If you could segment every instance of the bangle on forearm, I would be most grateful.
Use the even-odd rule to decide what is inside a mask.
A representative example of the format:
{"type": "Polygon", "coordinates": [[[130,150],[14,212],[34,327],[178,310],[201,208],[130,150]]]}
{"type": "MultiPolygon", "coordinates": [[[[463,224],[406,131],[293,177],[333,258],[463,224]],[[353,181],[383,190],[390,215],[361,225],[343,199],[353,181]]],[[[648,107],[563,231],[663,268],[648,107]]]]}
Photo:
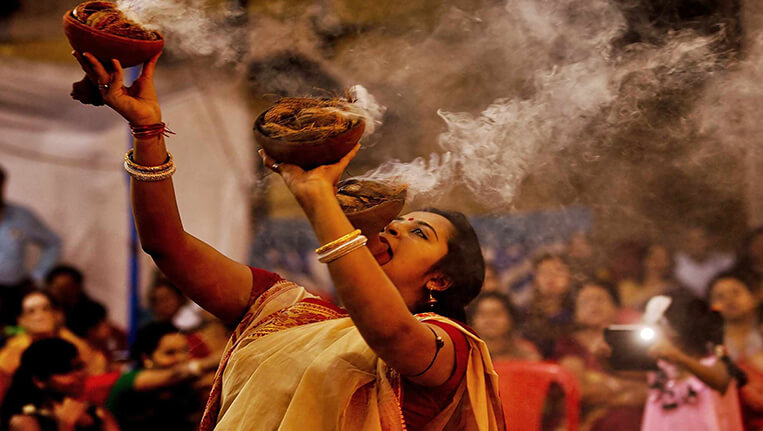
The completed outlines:
{"type": "Polygon", "coordinates": [[[363,235],[359,235],[350,241],[319,255],[318,260],[322,263],[329,263],[334,261],[366,245],[368,239],[363,235]]]}
{"type": "Polygon", "coordinates": [[[343,236],[322,246],[315,250],[315,254],[321,255],[346,243],[347,243],[361,235],[361,229],[356,229],[350,233],[343,236]]]}
{"type": "Polygon", "coordinates": [[[176,134],[167,128],[164,122],[157,123],[146,125],[136,125],[130,124],[131,133],[134,139],[145,139],[160,136],[169,137],[170,134],[176,134]]]}
{"type": "Polygon", "coordinates": [[[129,175],[137,181],[150,182],[160,181],[171,177],[176,172],[176,168],[171,154],[167,152],[168,156],[167,160],[164,164],[156,166],[145,166],[135,163],[132,157],[134,150],[132,149],[125,154],[124,168],[129,175]]]}

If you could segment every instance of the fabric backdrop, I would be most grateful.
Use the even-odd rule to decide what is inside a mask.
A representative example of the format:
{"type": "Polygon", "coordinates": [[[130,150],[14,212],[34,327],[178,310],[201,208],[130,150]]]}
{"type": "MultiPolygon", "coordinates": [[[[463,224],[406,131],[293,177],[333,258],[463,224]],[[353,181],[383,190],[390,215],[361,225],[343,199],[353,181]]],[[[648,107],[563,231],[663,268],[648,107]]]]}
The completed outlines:
{"type": "MultiPolygon", "coordinates": [[[[86,291],[109,306],[112,320],[125,326],[128,318],[129,248],[128,182],[120,163],[128,146],[128,131],[125,122],[108,108],[82,105],[69,97],[71,83],[82,78],[83,74],[72,59],[72,65],[41,64],[26,61],[4,60],[0,67],[0,163],[8,173],[7,200],[29,207],[63,239],[62,261],[81,267],[86,274],[86,291]]],[[[233,79],[199,79],[190,68],[176,69],[162,66],[161,60],[156,76],[164,120],[177,134],[167,141],[178,168],[174,178],[185,229],[237,260],[246,261],[249,242],[249,202],[253,183],[254,149],[250,129],[254,116],[249,113],[233,79]]],[[[153,270],[151,261],[141,252],[141,277],[144,287],[153,270]]]]}

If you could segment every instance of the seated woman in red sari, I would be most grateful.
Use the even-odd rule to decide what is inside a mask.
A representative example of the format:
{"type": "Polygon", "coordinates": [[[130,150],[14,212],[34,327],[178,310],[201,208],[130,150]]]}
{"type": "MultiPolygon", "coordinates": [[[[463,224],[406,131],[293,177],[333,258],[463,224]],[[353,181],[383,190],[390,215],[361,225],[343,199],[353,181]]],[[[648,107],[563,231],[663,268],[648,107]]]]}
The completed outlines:
{"type": "Polygon", "coordinates": [[[306,214],[320,243],[335,251],[342,246],[347,253],[327,262],[338,295],[347,310],[330,305],[276,274],[234,262],[183,230],[171,180],[171,165],[162,135],[163,126],[152,78],[158,56],[144,65],[141,75],[129,89],[124,87],[122,67],[114,59],[109,71],[90,54],[75,54],[92,82],[98,84],[105,102],[131,123],[136,141],[130,162],[140,167],[132,169],[132,204],[141,243],[165,275],[201,306],[225,321],[238,324],[224,353],[200,429],[398,430],[407,429],[448,430],[504,430],[496,377],[484,343],[463,325],[465,306],[479,293],[484,275],[484,264],[476,235],[463,214],[435,210],[415,211],[387,225],[380,237],[388,249],[376,257],[365,247],[347,248],[362,241],[336,201],[334,187],[358,148],[336,163],[306,171],[294,165],[279,164],[263,153],[263,163],[280,174],[306,214]]]}

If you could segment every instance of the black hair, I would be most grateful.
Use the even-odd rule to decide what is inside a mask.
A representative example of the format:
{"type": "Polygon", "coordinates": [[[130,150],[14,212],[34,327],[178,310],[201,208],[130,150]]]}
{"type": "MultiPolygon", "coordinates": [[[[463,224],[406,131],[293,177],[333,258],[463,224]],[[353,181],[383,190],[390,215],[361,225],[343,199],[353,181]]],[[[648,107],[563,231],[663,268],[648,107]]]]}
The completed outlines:
{"type": "Polygon", "coordinates": [[[74,333],[82,338],[86,338],[88,331],[96,326],[107,318],[107,310],[103,305],[95,301],[86,301],[76,307],[76,312],[70,313],[66,323],[68,328],[74,333]]]}
{"type": "Polygon", "coordinates": [[[738,270],[732,270],[723,272],[717,275],[709,282],[707,295],[709,300],[715,285],[720,281],[724,279],[733,279],[742,283],[748,291],[754,295],[759,294],[760,281],[758,277],[748,271],[738,270]]]}
{"type": "Polygon", "coordinates": [[[587,286],[594,286],[603,289],[610,297],[613,302],[617,307],[621,307],[621,301],[618,289],[616,287],[613,283],[596,278],[588,278],[578,283],[574,290],[574,294],[576,299],[582,289],[587,286]]]}
{"type": "Polygon", "coordinates": [[[0,429],[7,429],[12,416],[22,413],[22,408],[26,405],[32,404],[38,407],[50,400],[60,401],[62,395],[43,390],[35,384],[34,380],[47,381],[52,375],[63,374],[73,371],[73,362],[78,356],[78,352],[75,346],[69,342],[60,338],[46,338],[34,342],[22,353],[19,367],[14,374],[0,411],[0,429]]]}
{"type": "Polygon", "coordinates": [[[156,290],[160,287],[165,287],[170,290],[174,293],[181,298],[181,302],[185,302],[187,298],[181,290],[173,283],[168,279],[159,273],[156,273],[149,293],[149,298],[150,302],[153,302],[153,296],[156,290]]]}
{"type": "Polygon", "coordinates": [[[532,264],[533,270],[536,270],[543,262],[551,260],[556,260],[560,261],[569,268],[569,263],[567,259],[564,255],[560,254],[545,252],[540,254],[532,259],[532,264]]]}
{"type": "Polygon", "coordinates": [[[719,312],[711,310],[707,302],[701,299],[688,295],[670,294],[672,302],[663,315],[678,335],[678,340],[688,353],[698,356],[703,357],[713,352],[714,347],[723,343],[723,319],[719,312]]]}
{"type": "Polygon", "coordinates": [[[492,291],[487,291],[485,292],[481,292],[469,305],[466,310],[468,322],[471,324],[481,302],[488,299],[493,299],[499,302],[510,317],[515,328],[520,324],[521,315],[508,296],[500,292],[492,291]]]}
{"type": "Polygon", "coordinates": [[[162,338],[167,335],[179,333],[179,329],[170,323],[162,322],[152,322],[142,327],[138,332],[134,343],[131,347],[131,357],[136,363],[139,368],[142,368],[143,357],[152,355],[159,345],[162,338]]]}
{"type": "Polygon", "coordinates": [[[431,309],[421,309],[420,312],[429,311],[463,322],[467,321],[465,307],[480,293],[485,277],[485,263],[477,235],[467,218],[460,212],[444,210],[433,208],[426,208],[421,211],[437,214],[447,219],[454,228],[453,234],[449,237],[447,242],[448,250],[446,255],[432,267],[430,271],[439,271],[451,281],[452,285],[444,291],[436,291],[432,293],[437,302],[431,309]]]}
{"type": "Polygon", "coordinates": [[[74,281],[76,283],[80,285],[84,284],[84,276],[82,272],[77,268],[71,265],[61,264],[54,267],[46,274],[45,279],[45,283],[49,285],[57,277],[61,275],[67,275],[71,277],[74,281]]]}

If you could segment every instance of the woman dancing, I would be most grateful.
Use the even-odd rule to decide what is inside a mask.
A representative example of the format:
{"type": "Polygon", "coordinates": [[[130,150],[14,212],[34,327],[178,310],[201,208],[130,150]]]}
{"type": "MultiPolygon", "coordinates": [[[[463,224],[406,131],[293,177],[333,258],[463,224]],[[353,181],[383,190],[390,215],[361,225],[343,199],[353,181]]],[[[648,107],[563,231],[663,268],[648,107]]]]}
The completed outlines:
{"type": "Polygon", "coordinates": [[[503,430],[504,426],[495,374],[484,343],[463,324],[465,306],[479,293],[484,277],[484,263],[475,233],[463,214],[432,209],[413,212],[390,223],[379,236],[386,249],[374,257],[364,245],[364,237],[350,224],[335,197],[335,185],[359,147],[336,163],[305,171],[296,166],[278,162],[261,152],[264,165],[279,173],[303,209],[322,247],[316,251],[328,266],[338,294],[346,310],[323,301],[276,274],[237,263],[183,230],[170,177],[175,168],[163,142],[164,127],[153,81],[158,55],[145,64],[138,79],[128,88],[123,85],[123,70],[116,59],[107,68],[89,53],[74,53],[90,80],[99,87],[105,103],[129,121],[134,135],[134,149],[126,157],[125,168],[132,177],[132,205],[143,250],[150,254],[162,272],[198,304],[220,318],[237,325],[220,364],[201,425],[202,430],[256,429],[363,430],[503,430]]]}

